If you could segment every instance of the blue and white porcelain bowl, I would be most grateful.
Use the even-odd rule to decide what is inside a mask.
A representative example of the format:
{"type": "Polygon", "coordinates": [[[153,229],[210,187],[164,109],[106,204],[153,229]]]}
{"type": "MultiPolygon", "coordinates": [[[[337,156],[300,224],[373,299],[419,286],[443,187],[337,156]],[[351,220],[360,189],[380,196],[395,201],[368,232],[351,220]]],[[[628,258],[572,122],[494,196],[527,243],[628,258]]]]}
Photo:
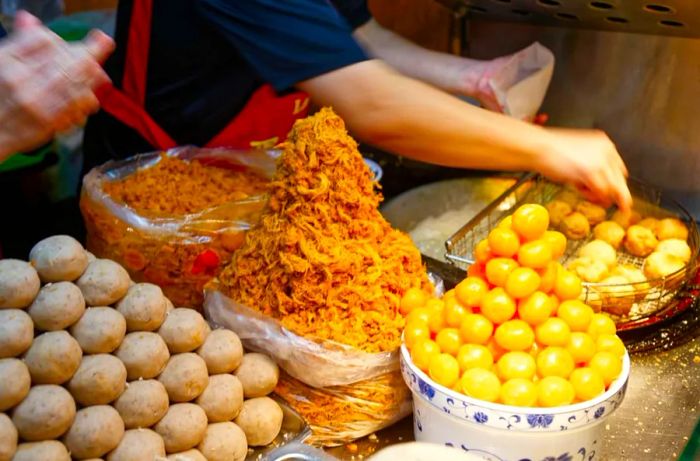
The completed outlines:
{"type": "Polygon", "coordinates": [[[630,371],[629,355],[625,354],[621,375],[605,393],[592,400],[571,405],[552,408],[540,408],[518,407],[492,403],[468,397],[437,384],[411,362],[410,355],[406,347],[401,347],[401,368],[404,380],[412,392],[414,407],[414,432],[417,441],[436,443],[461,449],[489,461],[590,461],[598,459],[602,442],[603,421],[621,404],[625,394],[630,371]]]}

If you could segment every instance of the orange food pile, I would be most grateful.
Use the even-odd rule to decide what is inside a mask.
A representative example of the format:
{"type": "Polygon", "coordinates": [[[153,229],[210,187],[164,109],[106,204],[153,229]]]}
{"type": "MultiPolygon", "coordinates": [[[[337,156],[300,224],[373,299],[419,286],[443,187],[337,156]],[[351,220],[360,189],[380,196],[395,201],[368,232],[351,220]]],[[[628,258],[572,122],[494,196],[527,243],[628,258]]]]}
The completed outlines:
{"type": "Polygon", "coordinates": [[[402,300],[402,309],[408,315],[404,338],[414,364],[439,384],[478,399],[510,405],[532,407],[553,407],[591,399],[601,394],[620,375],[625,346],[616,334],[615,324],[606,314],[598,313],[577,298],[581,293],[581,279],[556,262],[566,248],[566,238],[557,231],[547,231],[549,217],[546,208],[528,203],[519,208],[489,233],[488,238],[478,244],[475,251],[477,263],[470,267],[468,276],[441,299],[428,299],[418,291],[408,291],[402,300]]]}
{"type": "Polygon", "coordinates": [[[243,247],[235,254],[232,262],[220,275],[222,290],[233,299],[280,320],[283,326],[295,333],[314,340],[330,340],[372,352],[396,350],[405,320],[399,311],[401,296],[412,286],[428,292],[431,288],[418,251],[406,234],[393,229],[377,210],[382,196],[377,192],[370,172],[358,151],[356,142],[347,134],[343,121],[329,109],[324,109],[315,115],[296,122],[286,144],[270,189],[270,199],[258,226],[248,233],[243,247]]]}
{"type": "Polygon", "coordinates": [[[264,192],[268,181],[262,176],[250,170],[223,168],[206,165],[199,160],[185,161],[162,153],[158,163],[148,168],[141,169],[121,180],[105,182],[103,190],[116,201],[127,205],[138,212],[151,216],[179,216],[199,212],[205,209],[264,192]]]}

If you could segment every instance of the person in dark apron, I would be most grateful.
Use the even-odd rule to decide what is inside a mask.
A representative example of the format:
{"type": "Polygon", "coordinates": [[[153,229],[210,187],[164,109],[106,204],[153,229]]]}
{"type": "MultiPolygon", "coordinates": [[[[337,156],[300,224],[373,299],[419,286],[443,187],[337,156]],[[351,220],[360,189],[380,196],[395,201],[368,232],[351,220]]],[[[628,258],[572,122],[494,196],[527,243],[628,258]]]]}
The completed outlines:
{"type": "MultiPolygon", "coordinates": [[[[331,106],[344,119],[350,131],[361,140],[391,152],[438,165],[476,169],[537,171],[557,181],[573,183],[599,201],[614,201],[625,210],[632,202],[626,182],[627,169],[610,138],[597,130],[558,130],[543,128],[471,105],[445,92],[459,90],[441,79],[455,63],[472,69],[473,76],[488,73],[490,65],[420,49],[389,37],[374,25],[364,0],[123,0],[119,2],[116,36],[117,48],[105,67],[113,82],[97,92],[103,109],[88,121],[84,143],[86,170],[107,160],[187,144],[210,147],[269,147],[284,139],[295,119],[306,116],[310,98],[316,106],[331,106]],[[388,48],[372,44],[390,40],[396,45],[388,48]],[[369,52],[362,48],[353,36],[353,31],[369,52]],[[391,59],[399,52],[401,59],[391,59]]],[[[481,78],[467,79],[477,98],[485,96],[481,78]]]]}

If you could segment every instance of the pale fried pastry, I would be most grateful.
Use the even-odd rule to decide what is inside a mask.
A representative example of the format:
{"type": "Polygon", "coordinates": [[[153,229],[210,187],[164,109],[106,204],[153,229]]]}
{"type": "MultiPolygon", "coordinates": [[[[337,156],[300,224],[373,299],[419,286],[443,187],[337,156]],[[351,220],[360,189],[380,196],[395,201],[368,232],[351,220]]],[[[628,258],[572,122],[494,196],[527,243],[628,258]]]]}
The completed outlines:
{"type": "Polygon", "coordinates": [[[644,264],[644,274],[650,279],[656,279],[666,277],[674,274],[682,270],[685,266],[685,264],[681,258],[671,254],[658,251],[656,251],[647,257],[644,264]]]}
{"type": "Polygon", "coordinates": [[[587,257],[581,257],[577,258],[567,265],[567,269],[572,271],[584,281],[594,283],[599,282],[608,276],[609,271],[608,267],[604,262],[587,257]]]}
{"type": "Polygon", "coordinates": [[[615,266],[617,261],[617,255],[615,250],[612,245],[602,240],[594,240],[581,247],[578,253],[580,257],[587,257],[594,261],[599,261],[605,264],[609,268],[615,266]]]}
{"type": "Polygon", "coordinates": [[[643,257],[647,256],[653,252],[658,245],[658,241],[653,231],[646,227],[639,225],[632,225],[627,230],[626,237],[624,243],[625,249],[634,256],[643,257]]]}
{"type": "Polygon", "coordinates": [[[669,239],[660,241],[655,251],[662,252],[674,255],[681,259],[685,263],[689,262],[691,255],[691,249],[685,240],[673,238],[669,239]]]}

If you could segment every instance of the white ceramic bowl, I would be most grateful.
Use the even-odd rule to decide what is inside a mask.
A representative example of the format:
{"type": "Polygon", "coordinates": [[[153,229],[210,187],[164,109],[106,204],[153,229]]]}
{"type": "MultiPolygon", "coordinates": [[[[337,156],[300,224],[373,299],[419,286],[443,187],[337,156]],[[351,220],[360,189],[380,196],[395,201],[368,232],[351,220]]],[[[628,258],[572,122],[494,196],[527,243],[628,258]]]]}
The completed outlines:
{"type": "Polygon", "coordinates": [[[621,375],[605,393],[592,400],[571,405],[552,408],[517,407],[487,402],[465,396],[436,383],[412,363],[407,347],[401,346],[401,368],[404,380],[413,393],[415,440],[423,442],[428,442],[460,448],[468,453],[480,455],[483,459],[491,461],[588,461],[596,460],[602,445],[602,423],[621,403],[625,394],[630,371],[629,355],[625,354],[621,375]]]}

